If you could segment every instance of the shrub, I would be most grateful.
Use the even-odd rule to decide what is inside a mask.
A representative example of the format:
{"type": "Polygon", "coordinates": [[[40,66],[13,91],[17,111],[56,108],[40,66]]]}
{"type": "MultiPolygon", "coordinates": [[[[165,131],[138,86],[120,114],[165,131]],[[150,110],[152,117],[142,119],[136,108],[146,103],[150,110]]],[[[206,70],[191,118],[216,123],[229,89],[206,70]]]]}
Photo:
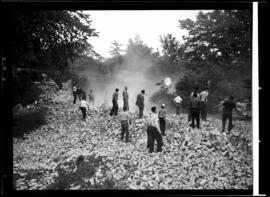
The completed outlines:
{"type": "Polygon", "coordinates": [[[29,111],[13,115],[13,137],[21,137],[26,133],[39,127],[45,124],[46,124],[45,116],[43,111],[42,110],[40,111],[29,111]]]}

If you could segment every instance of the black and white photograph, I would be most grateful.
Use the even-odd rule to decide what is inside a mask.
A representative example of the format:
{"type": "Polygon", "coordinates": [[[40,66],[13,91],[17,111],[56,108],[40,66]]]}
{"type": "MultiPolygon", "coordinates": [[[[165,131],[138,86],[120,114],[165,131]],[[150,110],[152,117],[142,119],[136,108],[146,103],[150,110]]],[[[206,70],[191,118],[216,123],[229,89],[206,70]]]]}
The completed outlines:
{"type": "Polygon", "coordinates": [[[11,64],[12,94],[12,132],[13,190],[25,190],[173,190],[239,190],[254,191],[254,165],[253,94],[252,89],[254,77],[253,52],[253,9],[249,9],[120,10],[54,10],[16,9],[8,11],[12,41],[10,45],[12,58],[8,60],[2,55],[2,67],[7,60],[11,64]]]}

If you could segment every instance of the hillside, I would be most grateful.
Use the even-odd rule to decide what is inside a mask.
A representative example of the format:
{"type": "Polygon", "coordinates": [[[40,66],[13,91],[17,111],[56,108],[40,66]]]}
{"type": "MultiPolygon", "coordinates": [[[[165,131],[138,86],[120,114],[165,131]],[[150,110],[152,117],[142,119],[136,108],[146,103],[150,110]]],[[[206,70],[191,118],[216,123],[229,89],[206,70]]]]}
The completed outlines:
{"type": "Polygon", "coordinates": [[[116,118],[112,118],[108,115],[110,107],[105,106],[89,110],[86,122],[81,120],[81,114],[77,105],[72,104],[72,97],[63,89],[54,94],[51,100],[41,103],[46,109],[46,124],[19,138],[13,138],[13,158],[14,188],[18,190],[28,189],[32,190],[61,189],[71,190],[106,189],[242,189],[252,189],[252,159],[251,122],[234,121],[235,128],[228,134],[221,134],[221,121],[210,117],[208,122],[202,122],[202,129],[191,129],[187,124],[187,117],[185,113],[179,117],[170,113],[167,118],[167,134],[163,139],[164,145],[162,153],[148,153],[146,147],[146,119],[137,119],[133,113],[133,123],[130,129],[131,137],[131,143],[120,142],[120,123],[116,118]]]}

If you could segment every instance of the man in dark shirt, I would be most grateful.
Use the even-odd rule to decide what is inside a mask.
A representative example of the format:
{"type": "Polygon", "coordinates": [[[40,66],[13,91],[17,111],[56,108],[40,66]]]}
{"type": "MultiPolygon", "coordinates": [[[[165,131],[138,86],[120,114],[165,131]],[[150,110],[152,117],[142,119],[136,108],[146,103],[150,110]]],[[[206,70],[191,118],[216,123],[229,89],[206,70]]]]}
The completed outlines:
{"type": "Polygon", "coordinates": [[[234,101],[234,97],[232,96],[230,96],[228,100],[228,98],[224,100],[218,105],[217,106],[217,107],[221,105],[223,105],[222,123],[222,132],[224,132],[226,123],[226,120],[229,119],[229,122],[228,131],[231,131],[232,127],[233,129],[232,118],[232,110],[235,109],[236,109],[236,105],[234,101]]]}
{"type": "Polygon", "coordinates": [[[197,92],[195,92],[191,95],[190,102],[190,113],[192,124],[191,123],[192,128],[195,128],[195,119],[196,121],[196,126],[199,130],[200,126],[200,103],[199,96],[197,92]]]}
{"type": "Polygon", "coordinates": [[[143,114],[144,106],[144,98],[145,90],[142,90],[140,95],[139,93],[137,96],[136,105],[138,106],[139,110],[139,118],[142,118],[143,114]]]}
{"type": "Polygon", "coordinates": [[[115,91],[113,94],[112,102],[113,104],[112,111],[111,109],[110,116],[116,115],[114,116],[116,116],[118,112],[118,94],[119,90],[117,87],[115,91]]]}
{"type": "Polygon", "coordinates": [[[128,104],[129,95],[127,90],[128,90],[127,86],[126,86],[124,91],[123,92],[123,103],[124,101],[123,110],[125,111],[129,111],[129,102],[128,104]]]}

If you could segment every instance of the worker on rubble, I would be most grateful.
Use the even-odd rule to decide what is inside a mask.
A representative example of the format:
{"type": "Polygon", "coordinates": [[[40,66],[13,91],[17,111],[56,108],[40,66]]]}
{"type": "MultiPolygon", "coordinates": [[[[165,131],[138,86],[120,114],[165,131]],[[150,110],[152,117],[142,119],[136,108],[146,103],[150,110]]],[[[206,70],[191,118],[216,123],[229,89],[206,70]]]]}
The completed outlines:
{"type": "Polygon", "coordinates": [[[119,90],[120,89],[116,88],[114,94],[113,92],[112,102],[113,106],[110,113],[110,116],[114,116],[112,115],[116,116],[118,112],[118,94],[119,90]]]}
{"type": "Polygon", "coordinates": [[[149,153],[152,153],[154,148],[154,143],[156,139],[157,142],[157,152],[161,152],[162,150],[162,144],[163,146],[162,138],[162,134],[160,128],[158,116],[156,111],[156,107],[155,106],[151,108],[151,112],[149,114],[147,118],[147,133],[148,137],[147,144],[147,148],[149,148],[149,153]]]}
{"type": "Polygon", "coordinates": [[[78,87],[80,88],[77,88],[77,95],[80,101],[81,101],[83,96],[85,95],[86,98],[86,95],[82,88],[78,87]]]}
{"type": "Polygon", "coordinates": [[[92,89],[90,89],[90,92],[88,96],[89,96],[89,103],[92,104],[93,107],[94,105],[95,96],[92,89]]]}
{"type": "MultiPolygon", "coordinates": [[[[190,100],[192,100],[194,94],[196,94],[198,97],[199,99],[200,96],[198,91],[199,89],[197,85],[194,89],[194,90],[191,94],[190,96],[190,100]]],[[[189,110],[188,118],[188,122],[191,122],[191,110],[189,110]]]]}
{"type": "Polygon", "coordinates": [[[195,91],[191,94],[190,101],[190,114],[191,122],[192,122],[191,124],[192,128],[195,128],[195,119],[196,121],[196,126],[199,130],[200,126],[200,104],[199,93],[197,92],[198,88],[195,88],[195,91]]]}
{"type": "Polygon", "coordinates": [[[76,104],[77,96],[77,89],[75,85],[73,88],[73,98],[74,96],[73,104],[76,104]]]}
{"type": "Polygon", "coordinates": [[[165,136],[166,124],[166,115],[165,104],[162,104],[161,107],[161,109],[158,114],[159,121],[160,127],[161,132],[163,136],[165,136]]]}
{"type": "Polygon", "coordinates": [[[236,105],[234,101],[234,97],[233,96],[229,96],[231,97],[227,98],[220,102],[221,103],[217,105],[214,107],[218,107],[222,105],[223,105],[222,122],[222,132],[224,132],[226,123],[226,120],[229,119],[228,131],[230,132],[233,127],[232,120],[232,113],[233,109],[236,109],[236,105]]]}
{"type": "Polygon", "coordinates": [[[200,96],[200,102],[201,116],[202,120],[206,121],[207,119],[206,120],[207,112],[207,98],[209,93],[208,93],[207,89],[205,90],[204,90],[199,94],[200,96]]]}
{"type": "Polygon", "coordinates": [[[122,111],[119,115],[119,119],[121,124],[121,138],[122,142],[124,139],[124,135],[125,137],[125,141],[128,142],[129,142],[129,127],[131,124],[131,117],[128,110],[126,110],[122,111]]]}
{"type": "Polygon", "coordinates": [[[180,115],[180,105],[182,101],[182,99],[178,93],[177,95],[174,99],[174,103],[176,104],[176,114],[179,115],[180,115]]]}
{"type": "Polygon", "coordinates": [[[79,107],[81,111],[83,116],[83,120],[86,120],[86,110],[89,109],[90,106],[89,105],[87,101],[86,100],[86,95],[84,95],[83,94],[82,99],[80,102],[80,106],[79,107]]]}
{"type": "Polygon", "coordinates": [[[123,110],[126,111],[126,110],[129,111],[129,102],[128,104],[129,95],[127,90],[128,90],[127,86],[125,86],[125,90],[123,92],[123,104],[124,102],[123,106],[123,110]]]}
{"type": "Polygon", "coordinates": [[[139,118],[142,118],[143,116],[144,104],[144,100],[145,90],[141,90],[141,93],[137,95],[136,104],[138,106],[139,110],[139,118]]]}

